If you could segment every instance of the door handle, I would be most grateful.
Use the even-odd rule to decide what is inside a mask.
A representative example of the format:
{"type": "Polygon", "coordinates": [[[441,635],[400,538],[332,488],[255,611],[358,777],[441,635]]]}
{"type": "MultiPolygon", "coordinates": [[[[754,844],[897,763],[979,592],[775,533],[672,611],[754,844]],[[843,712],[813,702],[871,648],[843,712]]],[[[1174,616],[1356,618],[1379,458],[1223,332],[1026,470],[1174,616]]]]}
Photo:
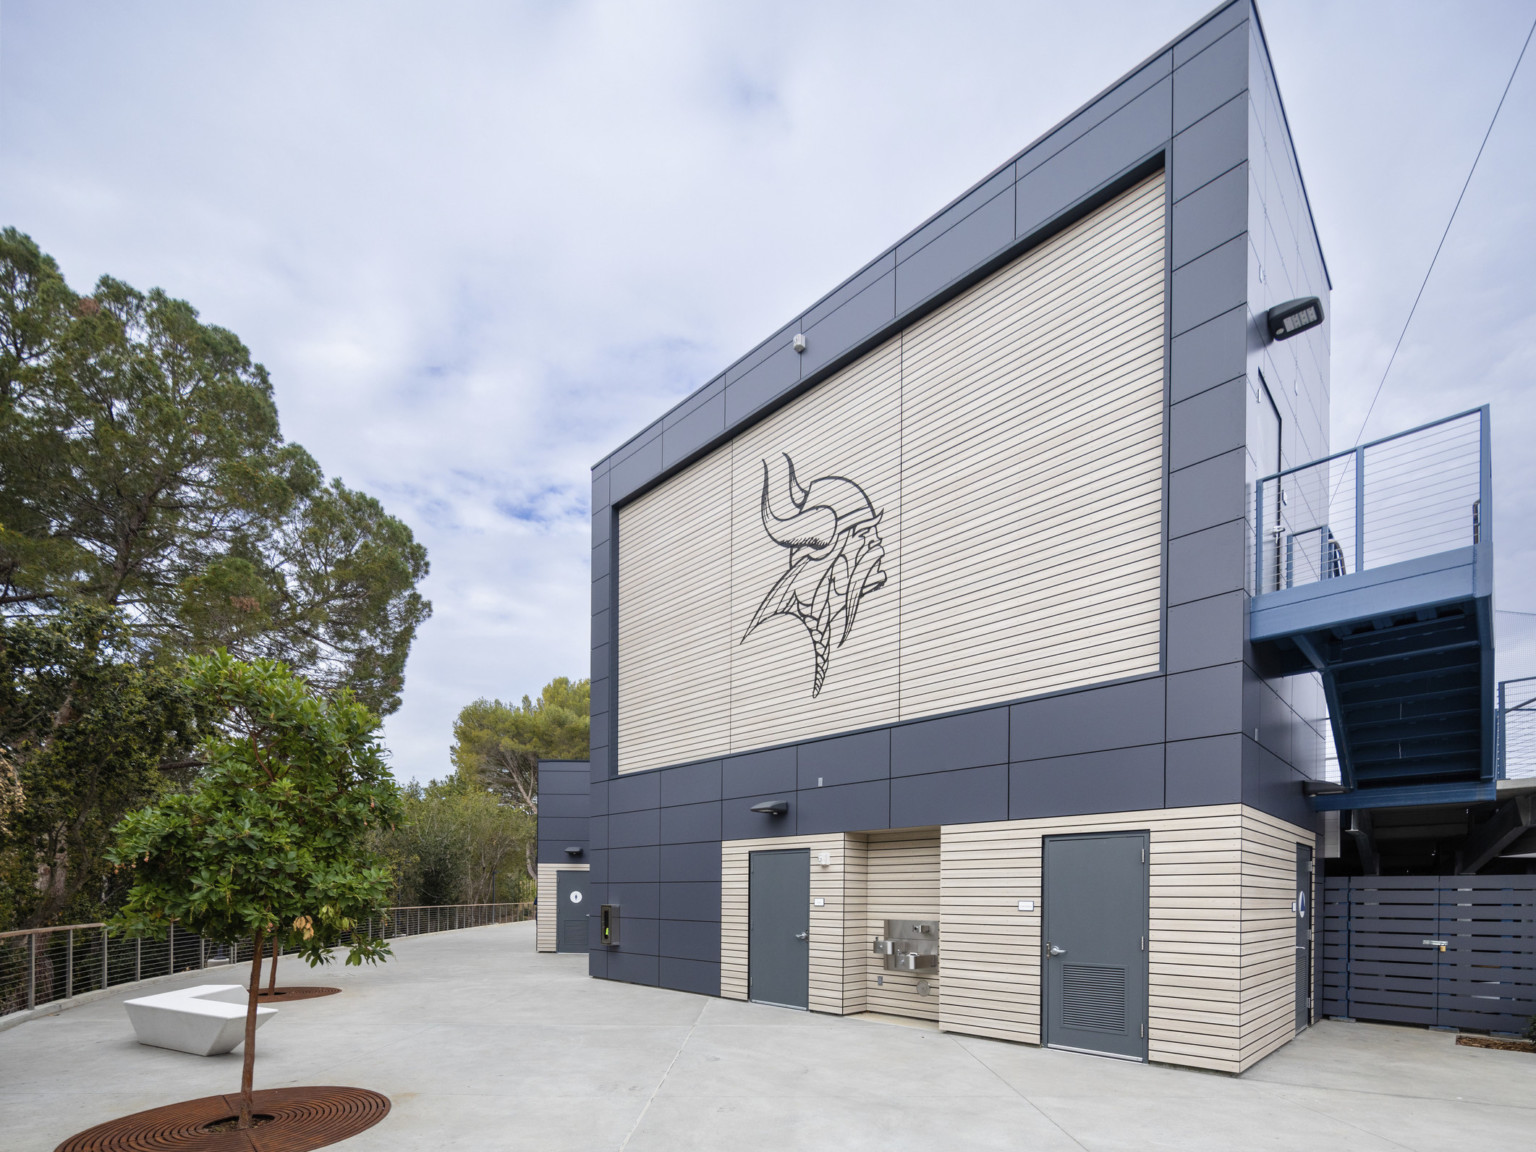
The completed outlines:
{"type": "Polygon", "coordinates": [[[1047,951],[1046,953],[1048,957],[1054,957],[1066,954],[1067,950],[1059,947],[1053,944],[1046,944],[1047,951]]]}
{"type": "Polygon", "coordinates": [[[802,941],[808,941],[809,935],[808,931],[795,934],[795,939],[802,941]]]}

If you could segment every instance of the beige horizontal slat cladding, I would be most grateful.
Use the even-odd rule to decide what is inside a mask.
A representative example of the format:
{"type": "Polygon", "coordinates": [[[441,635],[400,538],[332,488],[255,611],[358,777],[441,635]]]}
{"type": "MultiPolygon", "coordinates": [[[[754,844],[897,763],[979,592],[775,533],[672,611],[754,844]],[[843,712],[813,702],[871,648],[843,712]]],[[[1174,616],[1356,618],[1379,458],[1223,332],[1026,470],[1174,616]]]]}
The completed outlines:
{"type": "Polygon", "coordinates": [[[566,864],[541,862],[536,867],[536,950],[540,952],[557,952],[558,911],[557,906],[558,888],[556,873],[564,871],[589,871],[590,864],[566,864]]]}
{"type": "Polygon", "coordinates": [[[937,828],[871,833],[864,837],[867,855],[862,956],[866,974],[866,1002],[868,1011],[938,1021],[947,941],[940,925],[940,969],[935,973],[886,972],[883,958],[874,955],[868,944],[883,934],[885,919],[940,919],[940,834],[937,828]],[[930,987],[926,995],[917,990],[922,982],[930,987]]]}
{"type": "Polygon", "coordinates": [[[1165,274],[1164,180],[1159,173],[1016,260],[619,512],[617,770],[627,772],[870,726],[1156,670],[1160,662],[1165,274]],[[792,555],[765,534],[759,509],[767,460],[780,514],[789,510],[783,453],[792,457],[800,484],[838,475],[859,484],[878,513],[886,584],[863,597],[845,644],[835,635],[823,690],[813,697],[814,649],[808,629],[792,616],[772,616],[745,638],[747,627],[792,555]]]}

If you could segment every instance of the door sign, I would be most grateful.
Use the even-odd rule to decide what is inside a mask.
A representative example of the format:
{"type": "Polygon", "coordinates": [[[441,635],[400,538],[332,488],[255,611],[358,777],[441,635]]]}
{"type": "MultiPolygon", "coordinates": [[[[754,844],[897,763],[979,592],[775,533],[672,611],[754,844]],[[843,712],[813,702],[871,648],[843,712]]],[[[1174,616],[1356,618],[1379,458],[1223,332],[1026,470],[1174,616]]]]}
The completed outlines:
{"type": "Polygon", "coordinates": [[[578,904],[582,901],[583,895],[580,890],[574,890],[569,893],[569,898],[572,903],[578,904]]]}

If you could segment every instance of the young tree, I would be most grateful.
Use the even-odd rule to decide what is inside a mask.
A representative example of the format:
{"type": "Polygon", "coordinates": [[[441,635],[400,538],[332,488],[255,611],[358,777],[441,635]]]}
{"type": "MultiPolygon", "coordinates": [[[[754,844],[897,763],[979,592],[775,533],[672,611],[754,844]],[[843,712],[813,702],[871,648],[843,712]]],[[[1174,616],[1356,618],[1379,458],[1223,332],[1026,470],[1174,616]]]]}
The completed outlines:
{"type": "MultiPolygon", "coordinates": [[[[544,686],[537,702],[524,695],[520,706],[482,698],[463,708],[454,724],[454,743],[449,753],[460,777],[498,795],[503,803],[537,818],[537,768],[540,759],[584,759],[589,753],[590,681],[559,677],[544,686]]],[[[525,866],[530,877],[536,876],[536,845],[530,840],[525,849],[525,866]]]]}
{"type": "Polygon", "coordinates": [[[428,570],[425,549],[372,498],[324,479],[312,456],[282,438],[268,374],[233,332],[202,323],[191,304],[103,276],[88,297],[71,292],[54,261],[14,228],[0,232],[0,608],[36,611],[75,599],[124,608],[143,647],[186,653],[224,647],[238,656],[280,658],[320,687],[348,686],[359,700],[380,714],[397,710],[407,652],[430,607],[415,589],[428,570]]]}
{"type": "Polygon", "coordinates": [[[312,966],[326,961],[343,936],[349,933],[347,964],[379,961],[389,954],[388,945],[356,930],[364,918],[380,914],[393,885],[388,867],[372,850],[370,831],[399,819],[398,793],[381,757],[377,718],[345,693],[319,696],[280,663],[268,660],[241,662],[221,651],[192,661],[189,680],[197,692],[214,703],[223,716],[218,734],[204,741],[200,749],[208,765],[190,789],[129,815],[121,824],[113,861],[132,872],[133,887],[113,927],[129,935],[161,934],[171,922],[214,940],[231,944],[249,937],[254,943],[246,1020],[239,1128],[250,1127],[257,1001],[264,942],[276,935],[288,938],[312,966]]]}

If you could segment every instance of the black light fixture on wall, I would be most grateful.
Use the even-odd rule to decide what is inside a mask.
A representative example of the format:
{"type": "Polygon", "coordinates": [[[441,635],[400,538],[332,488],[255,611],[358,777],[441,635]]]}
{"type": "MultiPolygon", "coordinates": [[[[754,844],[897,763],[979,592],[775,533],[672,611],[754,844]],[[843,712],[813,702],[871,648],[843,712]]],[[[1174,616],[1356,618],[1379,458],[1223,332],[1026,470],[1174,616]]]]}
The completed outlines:
{"type": "Polygon", "coordinates": [[[750,811],[774,817],[784,816],[788,810],[788,801],[767,801],[752,805],[750,811]]]}
{"type": "Polygon", "coordinates": [[[1269,309],[1267,313],[1267,325],[1270,338],[1276,341],[1284,340],[1318,326],[1323,322],[1324,314],[1320,300],[1316,297],[1307,297],[1289,301],[1269,309]]]}

